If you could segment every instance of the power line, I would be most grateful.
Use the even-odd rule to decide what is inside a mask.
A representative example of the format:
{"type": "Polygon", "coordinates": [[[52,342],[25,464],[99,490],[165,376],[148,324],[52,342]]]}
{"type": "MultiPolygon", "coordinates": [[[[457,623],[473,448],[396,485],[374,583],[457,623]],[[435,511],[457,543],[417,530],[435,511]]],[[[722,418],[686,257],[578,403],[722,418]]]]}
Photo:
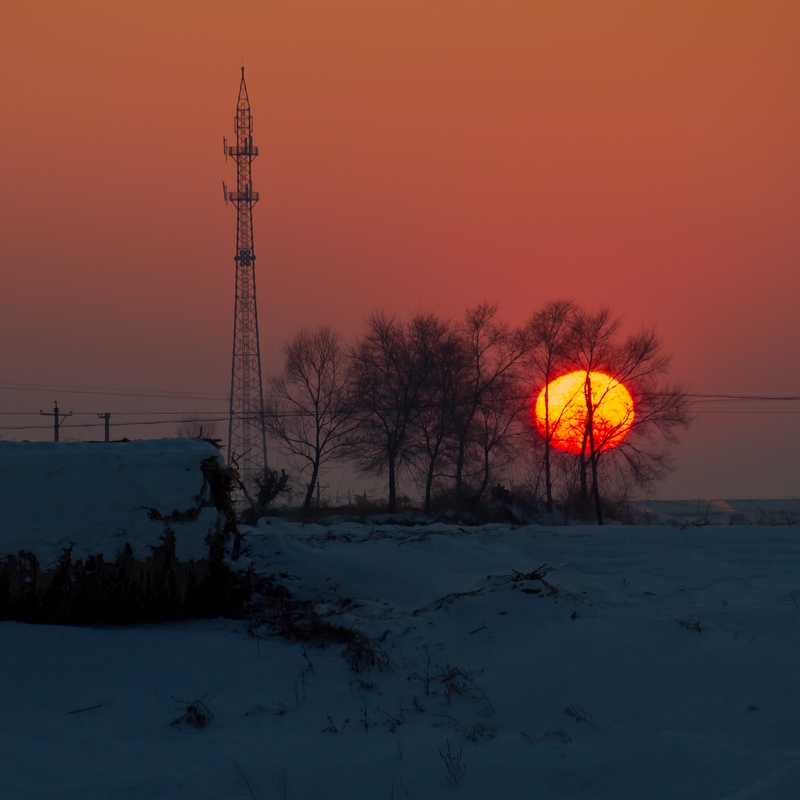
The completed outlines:
{"type": "MultiPolygon", "coordinates": [[[[153,420],[120,422],[114,423],[113,427],[135,427],[167,424],[174,425],[177,421],[173,419],[167,420],[153,420]]],[[[53,425],[22,425],[20,426],[0,426],[0,431],[11,430],[35,430],[52,429],[53,425]]],[[[67,425],[63,423],[59,426],[63,429],[96,428],[104,427],[104,422],[96,423],[80,423],[67,425]]],[[[227,417],[211,417],[209,418],[199,418],[191,420],[193,422],[220,422],[227,421],[227,417]]]]}
{"type": "MultiPolygon", "coordinates": [[[[6,383],[0,381],[0,390],[19,391],[44,391],[109,396],[143,397],[174,399],[220,400],[229,401],[229,395],[210,392],[189,392],[167,389],[137,389],[118,387],[95,387],[12,382],[6,383]]],[[[784,402],[800,402],[800,395],[778,395],[688,392],[684,395],[689,399],[700,402],[705,401],[731,401],[736,402],[748,400],[784,402]]],[[[34,413],[38,412],[0,412],[2,415],[34,413]]],[[[158,412],[129,412],[133,413],[173,413],[177,414],[189,412],[158,412]]],[[[518,396],[514,399],[525,399],[518,396]]]]}
{"type": "Polygon", "coordinates": [[[183,392],[179,390],[151,390],[112,388],[69,386],[54,386],[41,384],[19,383],[0,383],[0,390],[17,391],[45,391],[49,392],[82,394],[104,396],[145,397],[169,399],[222,400],[228,400],[227,395],[203,392],[183,392]]]}
{"type": "MultiPolygon", "coordinates": [[[[745,408],[741,409],[731,408],[714,409],[710,408],[699,408],[696,413],[706,415],[800,415],[800,409],[791,409],[745,408]]],[[[138,427],[158,425],[174,425],[182,421],[191,422],[225,422],[229,418],[221,416],[210,417],[200,416],[195,416],[191,419],[128,420],[114,423],[114,427],[138,427]]],[[[7,425],[0,427],[0,431],[44,430],[53,427],[49,425],[7,425]]],[[[268,416],[287,419],[308,417],[313,418],[313,413],[289,412],[272,413],[268,416]]],[[[78,423],[70,424],[62,423],[61,427],[67,429],[92,428],[102,427],[104,423],[78,423]]],[[[128,416],[135,416],[137,412],[128,412],[128,416]]],[[[90,412],[81,412],[86,417],[90,412]]],[[[381,409],[385,411],[390,409],[381,409]]]]}
{"type": "Polygon", "coordinates": [[[692,393],[687,393],[686,397],[700,399],[723,400],[739,401],[744,400],[775,401],[800,401],[800,396],[796,395],[750,395],[728,394],[714,394],[692,393]]]}
{"type": "MultiPolygon", "coordinates": [[[[787,404],[800,403],[800,395],[782,395],[687,393],[686,398],[693,406],[697,414],[792,415],[800,414],[800,408],[786,408],[787,404]],[[765,404],[779,404],[784,407],[765,407],[765,404]]],[[[113,416],[126,418],[157,417],[161,419],[125,419],[114,423],[114,427],[131,427],[174,424],[179,421],[210,422],[225,422],[228,418],[221,415],[225,412],[221,409],[187,409],[183,410],[112,411],[113,416]]],[[[218,399],[223,396],[206,393],[202,395],[170,393],[166,391],[130,390],[121,389],[77,387],[56,387],[39,384],[0,384],[0,388],[19,390],[28,389],[56,390],[78,393],[116,394],[122,396],[181,399],[218,399]]],[[[12,425],[0,426],[1,431],[43,430],[52,426],[38,425],[12,425]]],[[[270,417],[285,418],[300,418],[314,415],[310,412],[285,411],[269,413],[270,417]]],[[[32,411],[1,411],[0,415],[7,417],[39,416],[42,412],[32,411]]],[[[85,428],[100,427],[101,423],[80,423],[68,424],[64,421],[63,428],[85,428]]],[[[74,412],[74,416],[95,416],[97,411],[74,412]]],[[[532,399],[530,395],[517,395],[514,399],[520,401],[532,399]]],[[[438,408],[437,404],[431,404],[429,408],[438,408]]],[[[380,411],[392,411],[389,406],[380,411]]]]}
{"type": "MultiPolygon", "coordinates": [[[[227,412],[223,409],[191,409],[193,410],[170,411],[114,411],[108,412],[116,416],[163,416],[192,417],[196,415],[209,414],[223,414],[227,412]]],[[[99,412],[93,411],[82,411],[78,412],[74,412],[74,416],[93,416],[99,412]]],[[[1,413],[14,414],[23,412],[0,412],[1,413]]],[[[186,421],[192,421],[190,418],[186,421]]]]}

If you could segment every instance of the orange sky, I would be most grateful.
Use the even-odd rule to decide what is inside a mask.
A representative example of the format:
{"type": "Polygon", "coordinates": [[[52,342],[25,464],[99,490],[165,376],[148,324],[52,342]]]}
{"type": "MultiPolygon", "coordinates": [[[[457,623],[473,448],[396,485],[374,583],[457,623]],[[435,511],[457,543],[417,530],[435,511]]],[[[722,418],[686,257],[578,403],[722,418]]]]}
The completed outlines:
{"type": "MultiPolygon", "coordinates": [[[[240,67],[244,59],[260,155],[253,165],[254,186],[263,198],[254,213],[264,371],[276,369],[280,344],[300,327],[330,323],[347,336],[376,307],[404,314],[421,309],[454,315],[484,299],[498,302],[507,320],[521,323],[546,300],[569,297],[590,308],[611,304],[634,325],[654,323],[674,356],[673,377],[699,392],[800,394],[800,146],[800,4],[793,0],[628,0],[517,0],[300,0],[289,2],[6,0],[0,6],[0,149],[4,164],[0,230],[0,338],[0,382],[68,386],[138,387],[226,394],[229,382],[235,211],[223,204],[221,182],[234,183],[235,165],[223,159],[222,136],[231,138],[240,67]]],[[[676,452],[679,469],[658,491],[665,496],[787,496],[800,493],[798,415],[703,414],[676,452]]],[[[2,411],[51,407],[53,392],[24,394],[0,388],[2,411]]],[[[75,397],[75,409],[106,411],[104,399],[75,397]]]]}

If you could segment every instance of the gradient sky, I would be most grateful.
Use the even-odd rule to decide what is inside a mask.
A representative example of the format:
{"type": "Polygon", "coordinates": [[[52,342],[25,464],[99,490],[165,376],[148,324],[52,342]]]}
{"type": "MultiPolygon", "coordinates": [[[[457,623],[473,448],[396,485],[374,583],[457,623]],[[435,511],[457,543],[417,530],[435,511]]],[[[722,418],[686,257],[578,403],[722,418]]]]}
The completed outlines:
{"type": "MultiPolygon", "coordinates": [[[[254,213],[264,372],[278,369],[280,344],[303,326],[332,325],[347,337],[376,307],[403,315],[422,309],[452,316],[485,299],[498,302],[507,321],[520,324],[546,300],[570,297],[591,310],[606,304],[624,314],[631,328],[653,323],[674,357],[671,377],[700,393],[800,395],[800,4],[794,0],[628,0],[491,0],[299,0],[295,2],[136,0],[5,0],[0,7],[0,147],[4,167],[0,221],[0,411],[52,408],[53,391],[21,392],[8,384],[137,388],[225,395],[229,386],[235,210],[224,206],[221,183],[234,184],[235,163],[223,159],[222,136],[232,137],[240,65],[244,62],[260,154],[252,173],[262,199],[254,213]]],[[[661,497],[790,497],[800,494],[800,404],[736,406],[736,413],[701,413],[675,452],[677,471],[656,490],[661,497]]],[[[84,411],[187,408],[159,401],[64,394],[59,404],[84,411]]]]}

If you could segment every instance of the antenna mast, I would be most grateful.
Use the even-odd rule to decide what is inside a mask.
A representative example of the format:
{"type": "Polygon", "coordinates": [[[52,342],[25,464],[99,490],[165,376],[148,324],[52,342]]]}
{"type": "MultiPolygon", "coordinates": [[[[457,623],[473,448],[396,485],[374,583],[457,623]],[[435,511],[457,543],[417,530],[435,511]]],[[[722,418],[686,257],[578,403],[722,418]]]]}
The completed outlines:
{"type": "Polygon", "coordinates": [[[243,67],[234,125],[236,136],[236,145],[230,145],[224,140],[225,153],[237,162],[237,190],[230,191],[223,185],[226,200],[233,203],[237,210],[237,233],[235,263],[235,298],[228,448],[228,465],[235,461],[244,484],[251,488],[255,476],[267,468],[266,433],[263,406],[263,392],[256,298],[255,259],[253,240],[253,207],[259,199],[258,193],[252,190],[251,165],[259,149],[253,145],[252,130],[253,126],[243,67]]]}

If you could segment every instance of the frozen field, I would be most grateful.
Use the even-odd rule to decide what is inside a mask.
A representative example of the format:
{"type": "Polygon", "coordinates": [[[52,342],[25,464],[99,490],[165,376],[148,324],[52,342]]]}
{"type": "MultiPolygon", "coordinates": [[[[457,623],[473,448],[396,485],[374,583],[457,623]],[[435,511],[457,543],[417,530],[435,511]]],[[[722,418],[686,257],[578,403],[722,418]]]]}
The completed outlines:
{"type": "Polygon", "coordinates": [[[0,623],[0,798],[317,798],[509,798],[605,800],[779,800],[797,797],[800,770],[800,528],[796,526],[507,527],[308,525],[264,522],[249,534],[254,565],[263,574],[274,573],[296,598],[313,598],[328,621],[363,630],[373,649],[347,661],[341,644],[310,648],[225,619],[132,627],[64,627],[0,623]],[[195,700],[208,725],[195,728],[187,711],[195,700]],[[542,580],[523,577],[545,564],[553,568],[542,580]]]}

